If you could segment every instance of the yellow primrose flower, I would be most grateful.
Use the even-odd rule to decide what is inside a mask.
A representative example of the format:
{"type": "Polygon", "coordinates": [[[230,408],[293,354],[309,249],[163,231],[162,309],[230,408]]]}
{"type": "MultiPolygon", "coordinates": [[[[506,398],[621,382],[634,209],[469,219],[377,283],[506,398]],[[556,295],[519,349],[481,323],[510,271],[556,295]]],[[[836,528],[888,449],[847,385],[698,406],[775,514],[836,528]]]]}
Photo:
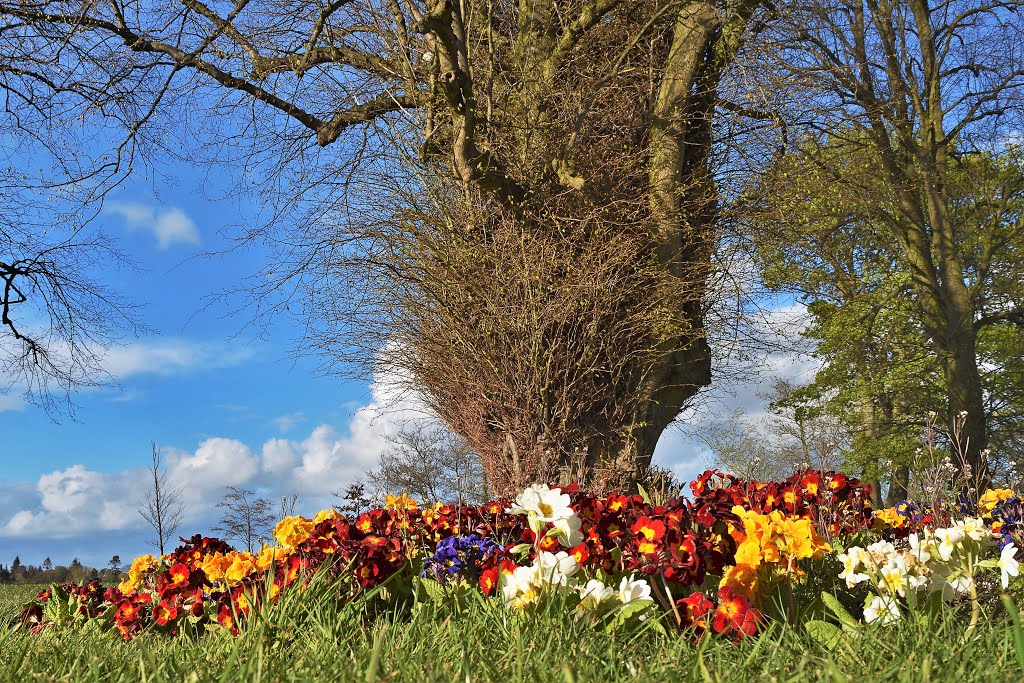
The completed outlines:
{"type": "Polygon", "coordinates": [[[204,573],[210,583],[218,582],[223,579],[225,570],[230,562],[223,553],[218,552],[207,556],[199,563],[199,567],[204,573]]]}
{"type": "Polygon", "coordinates": [[[256,566],[261,571],[268,571],[273,564],[280,564],[282,560],[288,556],[287,550],[281,547],[269,546],[263,546],[257,555],[256,560],[256,566]]]}
{"type": "Polygon", "coordinates": [[[979,499],[978,504],[979,509],[983,516],[990,514],[999,502],[1005,500],[1016,497],[1015,492],[1011,489],[987,489],[979,499]]]}
{"type": "Polygon", "coordinates": [[[320,511],[314,516],[313,521],[314,525],[321,523],[323,521],[331,519],[339,519],[343,516],[338,511],[333,508],[329,508],[320,511]]]}
{"type": "Polygon", "coordinates": [[[292,549],[296,547],[308,538],[312,532],[315,525],[313,521],[301,516],[296,515],[283,518],[276,526],[274,532],[275,539],[284,547],[288,549],[292,549]]]}
{"type": "Polygon", "coordinates": [[[385,509],[397,511],[410,511],[418,509],[418,503],[405,492],[397,496],[389,494],[385,496],[385,509]]]}
{"type": "Polygon", "coordinates": [[[225,570],[224,577],[229,584],[234,584],[239,582],[256,568],[256,558],[248,552],[237,552],[235,553],[230,553],[225,557],[231,560],[230,564],[225,570]]]}

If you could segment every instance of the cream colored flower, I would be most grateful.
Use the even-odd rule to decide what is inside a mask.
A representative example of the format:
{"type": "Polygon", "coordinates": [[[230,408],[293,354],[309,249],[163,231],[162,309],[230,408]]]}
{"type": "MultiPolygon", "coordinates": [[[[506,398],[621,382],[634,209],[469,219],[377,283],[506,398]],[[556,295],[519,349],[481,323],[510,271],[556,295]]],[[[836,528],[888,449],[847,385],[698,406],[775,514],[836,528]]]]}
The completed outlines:
{"type": "Polygon", "coordinates": [[[868,598],[864,611],[864,618],[867,623],[872,623],[878,621],[883,624],[890,624],[900,619],[901,613],[899,607],[894,597],[885,598],[875,595],[873,595],[868,598]]]}
{"type": "Polygon", "coordinates": [[[522,609],[537,602],[540,598],[540,584],[536,565],[516,567],[514,571],[501,573],[499,579],[502,595],[506,606],[522,609]]]}
{"type": "Polygon", "coordinates": [[[963,520],[957,522],[956,526],[962,530],[967,537],[979,542],[987,540],[991,540],[992,534],[982,519],[968,517],[963,520]]]}
{"type": "Polygon", "coordinates": [[[883,566],[880,571],[882,582],[885,587],[890,593],[895,593],[905,597],[908,583],[907,580],[907,570],[905,562],[899,557],[894,557],[892,560],[883,566]]]}
{"type": "Polygon", "coordinates": [[[544,583],[562,586],[568,585],[570,577],[576,574],[579,569],[579,565],[576,559],[563,551],[556,553],[541,551],[538,555],[535,563],[539,572],[540,580],[544,583]]]}
{"type": "Polygon", "coordinates": [[[1000,569],[1002,586],[1005,590],[1009,584],[1009,578],[1019,576],[1020,572],[1019,567],[1019,563],[1014,557],[1017,550],[1016,546],[1012,543],[1008,543],[1002,550],[997,565],[1000,569]]]}
{"type": "Polygon", "coordinates": [[[597,615],[617,597],[615,589],[596,579],[590,579],[585,585],[581,585],[578,589],[581,599],[575,610],[578,617],[593,617],[597,615]]]}
{"type": "Polygon", "coordinates": [[[623,576],[620,584],[618,593],[619,598],[623,605],[644,601],[654,602],[651,597],[651,588],[645,579],[635,579],[635,575],[623,576]]]}
{"type": "Polygon", "coordinates": [[[545,484],[534,484],[524,490],[514,501],[514,505],[505,511],[511,514],[526,514],[531,528],[535,533],[539,533],[547,524],[567,519],[576,515],[570,506],[571,499],[569,495],[563,493],[559,490],[552,490],[545,484]]]}
{"type": "Polygon", "coordinates": [[[573,547],[583,542],[583,535],[580,529],[583,521],[574,512],[571,516],[559,519],[553,522],[556,537],[563,546],[568,547],[573,547]]]}
{"type": "Polygon", "coordinates": [[[935,531],[935,536],[938,541],[936,548],[938,555],[944,562],[949,561],[954,551],[960,546],[966,535],[963,529],[959,527],[953,527],[949,528],[940,528],[935,531]]]}
{"type": "Polygon", "coordinates": [[[853,546],[845,553],[840,554],[838,558],[843,564],[844,570],[840,573],[839,578],[844,579],[848,587],[852,587],[859,583],[868,580],[869,576],[865,573],[858,573],[857,570],[861,565],[867,556],[863,548],[857,546],[853,546]]]}

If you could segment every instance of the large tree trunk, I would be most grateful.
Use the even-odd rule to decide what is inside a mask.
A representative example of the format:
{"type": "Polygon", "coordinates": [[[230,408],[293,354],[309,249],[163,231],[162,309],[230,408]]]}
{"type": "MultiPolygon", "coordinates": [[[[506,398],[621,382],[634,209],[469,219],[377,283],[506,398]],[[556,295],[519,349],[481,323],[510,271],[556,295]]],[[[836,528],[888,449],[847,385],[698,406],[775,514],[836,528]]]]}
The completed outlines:
{"type": "MultiPolygon", "coordinates": [[[[461,178],[489,192],[503,206],[481,209],[492,245],[471,260],[487,267],[479,275],[459,279],[494,282],[494,292],[473,293],[473,302],[490,297],[494,303],[484,314],[466,316],[490,323],[500,305],[522,308],[522,321],[477,338],[478,329],[464,330],[462,345],[481,356],[463,370],[453,357],[419,375],[440,415],[482,455],[492,492],[509,496],[531,482],[580,483],[594,490],[634,490],[638,474],[650,465],[658,439],[692,397],[711,381],[711,355],[704,328],[712,254],[718,237],[718,195],[709,161],[718,83],[735,56],[757,0],[724,3],[704,0],[680,3],[672,16],[652,4],[649,11],[661,13],[646,48],[623,32],[627,45],[608,48],[592,61],[562,62],[555,58],[563,41],[551,32],[550,6],[538,5],[522,10],[513,52],[517,72],[531,75],[516,86],[515,117],[522,127],[514,137],[489,144],[493,150],[507,144],[506,158],[530,178],[521,202],[506,206],[507,193],[482,184],[472,163],[461,178]],[[565,295],[592,285],[575,261],[592,257],[617,237],[611,225],[630,237],[594,269],[607,269],[607,281],[594,285],[590,295],[565,295]],[[551,257],[535,258],[531,252],[578,252],[572,262],[550,269],[551,257]],[[590,83],[568,100],[558,90],[566,80],[590,83]],[[570,237],[589,214],[599,218],[577,238],[570,237]],[[563,116],[565,106],[581,108],[574,121],[563,116]],[[610,154],[623,160],[617,168],[608,164],[610,154]],[[460,387],[450,386],[457,376],[466,376],[460,387]],[[629,55],[627,70],[619,55],[629,55]],[[628,220],[619,207],[630,208],[628,220]]],[[[457,70],[457,54],[442,63],[442,70],[457,70]]]]}

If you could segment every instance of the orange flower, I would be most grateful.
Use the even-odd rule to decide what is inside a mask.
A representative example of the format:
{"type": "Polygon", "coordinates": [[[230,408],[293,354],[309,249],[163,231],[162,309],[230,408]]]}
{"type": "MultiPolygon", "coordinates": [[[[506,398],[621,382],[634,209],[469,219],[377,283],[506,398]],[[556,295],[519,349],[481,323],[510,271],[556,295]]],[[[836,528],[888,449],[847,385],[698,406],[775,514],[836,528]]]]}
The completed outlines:
{"type": "Polygon", "coordinates": [[[187,566],[178,562],[168,570],[169,588],[178,588],[184,586],[188,581],[191,572],[187,566]]]}
{"type": "Polygon", "coordinates": [[[314,524],[318,524],[323,521],[330,519],[341,519],[343,516],[335,508],[328,508],[323,510],[322,510],[315,515],[313,519],[314,524]]]}
{"type": "Polygon", "coordinates": [[[739,564],[727,568],[722,579],[722,585],[730,587],[736,592],[753,601],[757,595],[758,581],[758,573],[757,569],[747,564],[739,564]]]}
{"type": "Polygon", "coordinates": [[[163,600],[153,608],[153,621],[159,625],[163,626],[177,618],[178,613],[178,609],[176,605],[165,600],[163,600]]]}

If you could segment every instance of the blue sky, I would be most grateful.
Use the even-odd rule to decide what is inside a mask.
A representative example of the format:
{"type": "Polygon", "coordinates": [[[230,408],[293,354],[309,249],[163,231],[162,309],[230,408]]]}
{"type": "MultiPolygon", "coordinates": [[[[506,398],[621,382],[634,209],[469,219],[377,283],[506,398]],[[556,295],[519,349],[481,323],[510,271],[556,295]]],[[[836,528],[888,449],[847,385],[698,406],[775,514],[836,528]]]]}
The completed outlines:
{"type": "MultiPolygon", "coordinates": [[[[184,487],[188,513],[178,533],[207,532],[216,519],[214,506],[228,485],[249,487],[273,499],[292,492],[300,493],[299,511],[312,512],[331,503],[332,495],[375,464],[388,432],[417,409],[407,399],[396,400],[384,377],[361,383],[317,375],[313,358],[294,360],[292,320],[277,320],[256,340],[245,315],[224,315],[233,302],[203,310],[208,296],[232,288],[266,262],[259,247],[208,258],[229,245],[224,235],[255,212],[247,201],[212,201],[192,183],[189,168],[174,169],[177,183],[136,180],[113,193],[98,221],[138,265],[138,270],[103,271],[96,275],[144,307],[140,317],[155,331],[110,350],[106,364],[119,386],[77,393],[75,418],[55,422],[39,408],[21,401],[16,391],[0,397],[0,562],[8,563],[18,554],[25,563],[39,564],[47,556],[59,564],[75,558],[100,567],[116,552],[124,560],[147,551],[148,530],[136,510],[145,489],[151,441],[163,446],[172,477],[184,487]]],[[[655,460],[690,478],[706,463],[706,454],[677,430],[668,430],[659,445],[655,460]]],[[[733,394],[719,392],[713,413],[723,414],[736,405],[753,406],[756,387],[733,387],[733,394]]],[[[776,358],[784,375],[791,362],[776,358]]]]}

